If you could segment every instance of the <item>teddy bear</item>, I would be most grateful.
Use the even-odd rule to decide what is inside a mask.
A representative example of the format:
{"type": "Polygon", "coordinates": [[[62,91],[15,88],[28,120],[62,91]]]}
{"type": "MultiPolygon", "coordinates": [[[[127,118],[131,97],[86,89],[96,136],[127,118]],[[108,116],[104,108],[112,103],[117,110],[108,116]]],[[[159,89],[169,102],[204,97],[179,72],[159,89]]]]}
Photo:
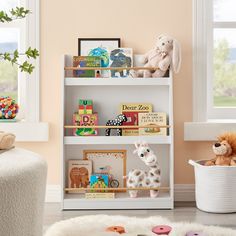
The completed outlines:
{"type": "Polygon", "coordinates": [[[0,131],[0,150],[6,150],[10,149],[14,146],[15,140],[15,135],[10,133],[7,133],[0,131]]]}
{"type": "Polygon", "coordinates": [[[131,70],[130,73],[131,77],[146,77],[144,78],[151,77],[157,78],[160,77],[164,77],[170,67],[171,66],[174,72],[177,73],[179,72],[181,63],[181,50],[178,42],[174,39],[169,36],[165,35],[160,35],[157,39],[155,46],[148,52],[144,55],[143,56],[142,60],[142,64],[144,64],[144,67],[158,67],[158,69],[154,70],[138,70],[140,71],[131,70]]]}
{"type": "Polygon", "coordinates": [[[212,147],[213,151],[216,156],[214,159],[207,161],[206,161],[204,165],[207,166],[217,165],[226,166],[236,166],[236,133],[228,133],[228,132],[221,135],[217,138],[219,140],[215,143],[214,143],[212,147]]]}

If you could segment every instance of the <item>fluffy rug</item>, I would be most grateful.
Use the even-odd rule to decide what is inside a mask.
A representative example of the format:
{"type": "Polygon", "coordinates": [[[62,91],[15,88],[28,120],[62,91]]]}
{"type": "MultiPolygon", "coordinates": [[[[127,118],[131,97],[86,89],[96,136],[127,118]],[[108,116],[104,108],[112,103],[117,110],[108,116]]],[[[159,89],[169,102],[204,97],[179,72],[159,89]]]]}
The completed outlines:
{"type": "Polygon", "coordinates": [[[152,228],[157,225],[168,225],[172,227],[172,232],[168,235],[173,236],[185,236],[187,232],[192,231],[196,231],[201,232],[208,236],[236,236],[236,231],[230,229],[213,226],[206,226],[197,224],[189,223],[171,223],[168,219],[161,217],[138,218],[130,217],[119,216],[97,215],[92,215],[90,216],[86,216],[74,218],[56,223],[49,228],[45,235],[46,236],[116,236],[121,234],[117,234],[119,233],[106,232],[105,229],[110,226],[117,226],[117,225],[125,227],[126,233],[121,235],[127,236],[152,236],[157,235],[151,232],[152,228]]]}

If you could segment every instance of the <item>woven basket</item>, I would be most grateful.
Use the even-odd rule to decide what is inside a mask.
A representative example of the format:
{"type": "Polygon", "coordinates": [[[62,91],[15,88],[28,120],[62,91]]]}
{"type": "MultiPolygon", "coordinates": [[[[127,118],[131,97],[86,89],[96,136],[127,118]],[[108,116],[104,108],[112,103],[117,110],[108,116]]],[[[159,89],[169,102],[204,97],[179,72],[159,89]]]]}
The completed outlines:
{"type": "Polygon", "coordinates": [[[196,161],[189,160],[190,165],[194,166],[195,176],[195,189],[196,201],[197,207],[201,210],[208,212],[217,213],[227,213],[236,212],[236,166],[204,166],[200,164],[206,161],[204,160],[194,162],[196,161]]]}

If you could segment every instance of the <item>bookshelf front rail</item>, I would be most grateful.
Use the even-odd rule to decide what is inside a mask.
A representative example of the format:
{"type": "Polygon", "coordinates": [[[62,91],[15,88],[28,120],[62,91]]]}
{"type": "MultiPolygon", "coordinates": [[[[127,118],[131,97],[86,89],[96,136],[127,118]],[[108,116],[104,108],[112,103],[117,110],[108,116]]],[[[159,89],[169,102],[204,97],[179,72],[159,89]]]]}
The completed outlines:
{"type": "Polygon", "coordinates": [[[107,126],[103,125],[91,126],[83,126],[79,125],[81,126],[73,125],[66,125],[63,127],[67,129],[78,128],[90,128],[105,129],[109,128],[114,129],[125,129],[132,128],[130,129],[143,128],[169,128],[172,126],[166,125],[161,126],[157,125],[153,125],[137,126],[107,126]]]}
{"type": "Polygon", "coordinates": [[[117,70],[115,71],[124,70],[132,70],[130,69],[135,70],[157,70],[160,68],[158,67],[64,67],[64,68],[66,71],[71,70],[117,70]]]}
{"type": "Polygon", "coordinates": [[[77,193],[83,191],[87,191],[91,192],[98,191],[119,191],[136,190],[140,190],[144,191],[155,190],[165,191],[169,191],[171,189],[168,187],[136,187],[134,188],[124,187],[116,188],[67,188],[63,189],[65,190],[65,192],[71,191],[69,192],[77,193]]]}

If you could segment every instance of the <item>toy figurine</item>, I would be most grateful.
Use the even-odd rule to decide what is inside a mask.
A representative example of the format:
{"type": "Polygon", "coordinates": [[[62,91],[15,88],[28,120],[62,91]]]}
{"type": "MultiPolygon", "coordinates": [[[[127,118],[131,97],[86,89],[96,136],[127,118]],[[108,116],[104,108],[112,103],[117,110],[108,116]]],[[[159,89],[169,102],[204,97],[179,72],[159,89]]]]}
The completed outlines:
{"type": "MultiPolygon", "coordinates": [[[[127,117],[123,114],[118,115],[114,120],[108,120],[106,124],[106,126],[122,126],[123,122],[126,122],[127,121],[127,117]]],[[[110,133],[112,128],[107,128],[105,131],[105,135],[108,136],[110,136],[110,133]]],[[[122,136],[122,129],[117,128],[116,130],[117,132],[117,136],[122,136]]]]}
{"type": "MultiPolygon", "coordinates": [[[[137,153],[139,157],[150,169],[148,172],[140,169],[135,169],[131,170],[126,178],[127,183],[127,187],[131,188],[142,187],[160,187],[160,178],[161,180],[160,172],[161,174],[160,168],[158,164],[156,155],[153,152],[150,148],[147,143],[141,142],[139,143],[135,143],[135,148],[134,153],[137,153]]],[[[150,190],[150,196],[154,198],[158,196],[159,191],[157,190],[150,190]]],[[[137,197],[137,190],[131,190],[129,191],[130,197],[134,198],[137,197]]]]}
{"type": "Polygon", "coordinates": [[[160,226],[155,226],[152,230],[152,232],[158,235],[169,235],[170,231],[171,233],[172,228],[170,226],[166,225],[158,225],[160,226]]]}

